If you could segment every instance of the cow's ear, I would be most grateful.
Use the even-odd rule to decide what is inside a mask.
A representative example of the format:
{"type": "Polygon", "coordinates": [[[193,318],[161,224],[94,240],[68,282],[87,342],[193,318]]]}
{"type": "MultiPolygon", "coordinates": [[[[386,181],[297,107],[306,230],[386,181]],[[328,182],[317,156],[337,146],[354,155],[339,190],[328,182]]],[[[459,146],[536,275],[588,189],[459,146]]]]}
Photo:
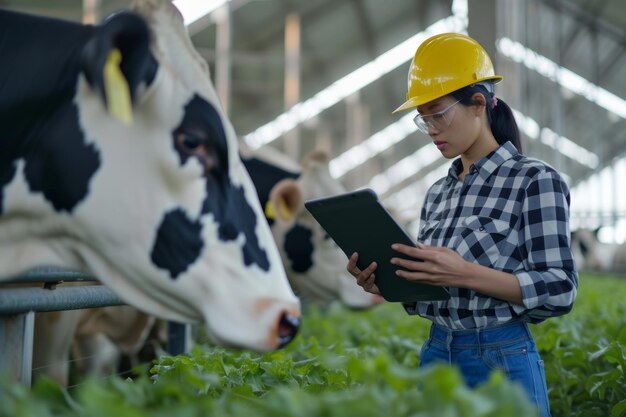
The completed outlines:
{"type": "Polygon", "coordinates": [[[268,202],[265,208],[266,216],[271,219],[275,219],[281,222],[286,223],[290,222],[294,219],[295,215],[301,211],[303,207],[303,195],[300,186],[295,180],[289,179],[283,179],[276,184],[271,190],[268,202]]]}
{"type": "Polygon", "coordinates": [[[93,37],[87,42],[82,53],[82,69],[90,85],[97,90],[109,110],[117,98],[113,96],[119,93],[119,84],[124,84],[122,95],[126,95],[131,103],[135,102],[138,90],[142,84],[146,86],[151,84],[158,68],[158,64],[150,51],[151,35],[149,28],[145,20],[138,15],[130,12],[121,12],[111,16],[95,31],[93,37]]]}

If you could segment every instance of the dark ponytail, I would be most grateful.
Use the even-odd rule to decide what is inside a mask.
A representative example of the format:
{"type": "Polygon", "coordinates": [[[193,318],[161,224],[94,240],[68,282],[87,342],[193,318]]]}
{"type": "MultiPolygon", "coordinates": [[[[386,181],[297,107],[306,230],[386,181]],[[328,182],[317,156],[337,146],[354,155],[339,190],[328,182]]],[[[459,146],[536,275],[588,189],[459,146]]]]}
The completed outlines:
{"type": "Polygon", "coordinates": [[[495,93],[488,91],[493,89],[493,84],[480,83],[467,86],[450,94],[462,104],[468,106],[477,104],[472,100],[472,96],[476,93],[480,93],[485,97],[487,116],[492,132],[495,138],[500,145],[504,144],[506,141],[510,141],[517,149],[521,154],[522,150],[520,132],[511,109],[502,99],[495,99],[495,93]]]}

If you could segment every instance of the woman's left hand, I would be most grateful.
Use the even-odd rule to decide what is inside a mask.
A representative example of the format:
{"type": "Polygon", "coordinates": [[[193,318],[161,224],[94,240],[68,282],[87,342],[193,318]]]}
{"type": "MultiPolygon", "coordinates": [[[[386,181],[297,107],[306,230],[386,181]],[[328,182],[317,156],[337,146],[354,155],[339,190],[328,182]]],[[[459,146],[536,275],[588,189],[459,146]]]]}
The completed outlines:
{"type": "Polygon", "coordinates": [[[405,268],[406,270],[397,269],[396,275],[410,281],[424,283],[437,286],[456,287],[463,287],[463,277],[467,272],[468,262],[463,259],[458,253],[451,249],[443,247],[433,247],[418,242],[417,247],[413,247],[401,244],[393,244],[391,249],[415,259],[409,260],[395,257],[390,260],[392,264],[405,268]]]}

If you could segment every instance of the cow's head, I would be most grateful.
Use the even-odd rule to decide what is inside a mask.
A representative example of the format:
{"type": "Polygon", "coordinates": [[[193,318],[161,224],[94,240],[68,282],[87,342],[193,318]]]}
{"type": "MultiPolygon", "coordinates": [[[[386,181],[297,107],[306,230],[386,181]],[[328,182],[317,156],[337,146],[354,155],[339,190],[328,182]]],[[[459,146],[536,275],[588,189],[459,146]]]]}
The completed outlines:
{"type": "Polygon", "coordinates": [[[303,201],[346,192],[340,182],[331,176],[328,166],[328,156],[325,152],[316,151],[306,156],[302,164],[302,174],[296,179],[285,179],[277,183],[270,192],[269,207],[273,208],[272,213],[275,220],[272,226],[272,232],[277,243],[291,283],[294,289],[304,302],[324,306],[338,300],[350,308],[368,308],[381,303],[384,299],[364,291],[347,271],[347,257],[304,207],[303,201]]]}
{"type": "Polygon", "coordinates": [[[606,272],[611,270],[615,253],[616,245],[605,244],[599,241],[598,236],[599,229],[592,230],[590,229],[581,228],[571,232],[571,246],[577,269],[579,270],[598,271],[602,271],[606,272]]]}
{"type": "Polygon", "coordinates": [[[258,350],[273,350],[292,338],[298,326],[299,303],[288,284],[282,264],[252,184],[240,160],[233,128],[221,109],[205,63],[192,46],[179,12],[166,0],[148,0],[134,3],[132,12],[117,13],[95,28],[72,25],[70,34],[61,33],[66,27],[55,21],[51,30],[38,21],[22,31],[39,31],[31,46],[0,39],[0,43],[36,54],[54,46],[57,52],[48,54],[49,61],[35,63],[40,78],[51,72],[49,83],[28,75],[32,68],[22,68],[27,80],[19,80],[20,69],[9,73],[15,80],[0,80],[0,88],[12,82],[21,91],[6,95],[13,103],[0,102],[0,110],[26,120],[0,120],[15,125],[11,130],[0,130],[3,155],[0,160],[0,275],[12,275],[40,264],[53,265],[92,272],[129,303],[157,316],[178,321],[207,321],[208,332],[218,343],[258,350]],[[23,90],[42,83],[42,91],[23,90]]]}

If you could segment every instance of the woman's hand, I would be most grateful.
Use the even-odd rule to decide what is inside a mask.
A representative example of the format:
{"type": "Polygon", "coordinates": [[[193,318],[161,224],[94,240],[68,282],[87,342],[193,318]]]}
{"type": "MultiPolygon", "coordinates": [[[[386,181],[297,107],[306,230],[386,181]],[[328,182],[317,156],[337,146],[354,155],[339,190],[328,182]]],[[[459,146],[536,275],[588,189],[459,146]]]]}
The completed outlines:
{"type": "Polygon", "coordinates": [[[482,294],[501,299],[514,304],[523,305],[521,287],[516,277],[512,274],[469,262],[463,259],[458,253],[451,249],[443,247],[433,247],[417,242],[417,248],[400,244],[393,244],[391,248],[415,260],[408,260],[394,257],[390,260],[392,264],[403,267],[409,271],[397,270],[396,275],[410,281],[424,283],[437,286],[464,288],[469,288],[482,294]]]}
{"type": "Polygon", "coordinates": [[[358,258],[358,253],[354,252],[349,259],[347,267],[348,272],[356,278],[357,284],[363,288],[367,292],[378,295],[382,295],[379,290],[375,283],[375,278],[374,271],[376,270],[377,266],[376,262],[372,262],[368,267],[361,271],[356,265],[358,258]]]}
{"type": "Polygon", "coordinates": [[[443,247],[433,247],[421,243],[417,243],[417,247],[413,247],[401,244],[395,244],[391,247],[398,252],[414,259],[410,260],[395,257],[390,260],[392,264],[403,267],[409,271],[397,269],[396,275],[410,281],[424,283],[437,286],[456,287],[464,287],[463,277],[467,274],[468,262],[463,259],[458,253],[451,249],[443,247]]]}

